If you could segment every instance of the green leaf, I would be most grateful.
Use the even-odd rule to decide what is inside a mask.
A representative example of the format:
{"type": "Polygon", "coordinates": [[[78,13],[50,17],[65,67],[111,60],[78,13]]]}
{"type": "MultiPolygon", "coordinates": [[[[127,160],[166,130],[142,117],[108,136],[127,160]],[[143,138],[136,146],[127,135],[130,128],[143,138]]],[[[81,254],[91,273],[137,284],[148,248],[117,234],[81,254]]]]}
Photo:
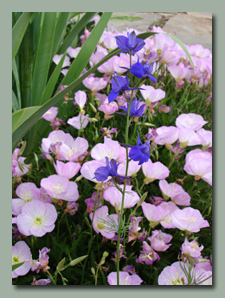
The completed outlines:
{"type": "Polygon", "coordinates": [[[12,271],[13,271],[23,265],[25,262],[22,262],[12,265],[12,271]]]}
{"type": "Polygon", "coordinates": [[[70,13],[68,12],[62,12],[64,13],[60,13],[60,14],[57,21],[55,33],[54,40],[53,44],[51,57],[52,57],[56,54],[61,43],[64,37],[66,31],[66,27],[68,22],[70,13]]]}
{"type": "Polygon", "coordinates": [[[123,14],[114,14],[116,15],[112,15],[110,19],[110,21],[128,22],[135,21],[143,20],[144,19],[138,16],[129,15],[123,14]]]}
{"type": "Polygon", "coordinates": [[[21,125],[22,124],[30,118],[34,113],[40,109],[40,106],[35,106],[37,107],[30,107],[22,109],[13,113],[12,116],[12,133],[14,133],[21,125]]]}
{"type": "Polygon", "coordinates": [[[13,90],[12,91],[12,111],[14,112],[20,109],[19,108],[18,100],[13,90]]]}
{"type": "Polygon", "coordinates": [[[44,16],[43,24],[42,28],[35,61],[33,77],[32,82],[32,106],[40,105],[40,101],[43,91],[45,87],[48,75],[49,69],[50,64],[52,60],[51,56],[54,38],[55,33],[56,21],[56,12],[46,12],[44,16]]]}
{"type": "Polygon", "coordinates": [[[62,85],[69,84],[74,80],[79,77],[80,74],[87,64],[89,60],[91,55],[94,51],[103,32],[109,20],[112,13],[105,12],[102,16],[97,24],[83,45],[76,58],[70,67],[65,77],[62,82],[62,85]]]}
{"type": "MultiPolygon", "coordinates": [[[[12,62],[12,67],[13,75],[15,80],[17,93],[17,109],[15,110],[21,109],[21,99],[20,84],[19,78],[18,71],[15,59],[12,62]]],[[[14,94],[15,96],[15,93],[14,94]]]]}
{"type": "Polygon", "coordinates": [[[89,12],[85,14],[81,19],[74,27],[67,36],[63,42],[63,43],[60,47],[58,51],[58,54],[64,53],[71,44],[76,36],[82,31],[87,24],[96,14],[96,12],[89,12]]]}
{"type": "Polygon", "coordinates": [[[41,102],[39,103],[43,104],[44,103],[51,97],[52,93],[53,92],[60,74],[62,69],[62,67],[66,54],[65,52],[64,54],[57,66],[56,66],[54,71],[51,76],[48,82],[46,87],[45,88],[41,98],[41,102]]]}
{"type": "Polygon", "coordinates": [[[32,16],[33,16],[34,12],[24,12],[20,17],[14,26],[12,30],[12,60],[14,59],[16,55],[21,43],[27,27],[29,23],[32,16]]]}

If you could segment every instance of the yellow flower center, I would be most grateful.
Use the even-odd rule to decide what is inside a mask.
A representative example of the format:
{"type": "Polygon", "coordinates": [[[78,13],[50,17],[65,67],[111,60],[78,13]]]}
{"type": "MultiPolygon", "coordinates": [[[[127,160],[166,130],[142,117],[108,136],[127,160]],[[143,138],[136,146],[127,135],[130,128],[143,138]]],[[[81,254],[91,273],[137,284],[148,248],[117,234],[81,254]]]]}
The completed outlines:
{"type": "Polygon", "coordinates": [[[34,225],[36,225],[40,226],[43,222],[43,218],[37,217],[36,217],[34,221],[34,225]]]}
{"type": "Polygon", "coordinates": [[[61,194],[64,190],[64,187],[59,185],[55,186],[53,183],[53,187],[52,185],[54,191],[57,195],[61,194]]]}
{"type": "Polygon", "coordinates": [[[16,256],[12,258],[12,263],[13,265],[16,264],[20,262],[19,257],[16,257],[16,256]]]}

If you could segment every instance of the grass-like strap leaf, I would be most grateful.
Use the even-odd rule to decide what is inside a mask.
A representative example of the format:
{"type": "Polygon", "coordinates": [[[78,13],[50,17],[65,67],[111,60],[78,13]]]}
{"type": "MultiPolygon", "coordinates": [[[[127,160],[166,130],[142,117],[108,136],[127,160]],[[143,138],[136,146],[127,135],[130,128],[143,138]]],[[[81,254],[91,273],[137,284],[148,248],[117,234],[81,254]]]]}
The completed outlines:
{"type": "Polygon", "coordinates": [[[34,12],[23,12],[22,14],[15,24],[12,30],[12,60],[14,59],[16,55],[21,43],[27,27],[29,23],[32,16],[33,16],[34,12]]]}
{"type": "Polygon", "coordinates": [[[54,38],[55,33],[56,21],[56,13],[50,12],[46,12],[44,16],[43,24],[37,50],[36,60],[35,61],[33,77],[32,82],[32,106],[40,105],[40,101],[44,88],[45,88],[49,70],[50,63],[53,61],[51,56],[54,38]]]}
{"type": "Polygon", "coordinates": [[[32,117],[33,114],[40,109],[40,106],[36,106],[34,107],[30,107],[22,109],[13,113],[12,116],[12,133],[13,133],[26,121],[31,117],[32,117]]]}
{"type": "Polygon", "coordinates": [[[12,271],[13,271],[23,265],[25,262],[22,262],[12,265],[12,271]]]}
{"type": "Polygon", "coordinates": [[[67,85],[69,84],[77,78],[78,78],[81,73],[87,64],[98,43],[99,40],[109,20],[112,13],[105,12],[101,17],[99,21],[92,31],[91,33],[83,45],[76,58],[73,62],[61,84],[63,85],[67,85]]]}
{"type": "Polygon", "coordinates": [[[60,54],[64,53],[71,44],[75,38],[84,28],[87,24],[96,14],[96,12],[87,12],[81,19],[81,20],[77,22],[77,23],[67,36],[63,42],[63,44],[62,44],[57,52],[60,54]]]}

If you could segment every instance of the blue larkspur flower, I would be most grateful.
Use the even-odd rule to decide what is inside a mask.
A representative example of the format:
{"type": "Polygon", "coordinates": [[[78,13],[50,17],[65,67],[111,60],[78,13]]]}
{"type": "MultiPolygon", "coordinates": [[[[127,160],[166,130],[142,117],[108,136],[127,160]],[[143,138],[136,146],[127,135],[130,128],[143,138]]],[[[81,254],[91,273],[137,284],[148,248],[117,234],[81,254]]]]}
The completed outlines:
{"type": "Polygon", "coordinates": [[[123,145],[131,148],[131,149],[129,153],[129,157],[130,159],[135,161],[139,161],[139,165],[143,164],[143,163],[148,161],[150,156],[149,156],[151,149],[150,144],[150,140],[152,137],[151,135],[147,142],[143,144],[140,139],[139,134],[139,132],[138,132],[137,145],[133,146],[125,144],[121,144],[123,145]]]}
{"type": "Polygon", "coordinates": [[[146,76],[147,76],[154,82],[155,82],[158,80],[153,76],[151,74],[153,70],[153,63],[149,64],[149,59],[152,57],[150,56],[147,62],[143,65],[143,64],[139,62],[139,55],[138,57],[138,61],[132,65],[130,69],[125,67],[120,67],[123,68],[128,69],[132,74],[141,79],[142,78],[146,76]]]}
{"type": "MultiPolygon", "coordinates": [[[[147,117],[146,115],[142,115],[144,111],[146,105],[145,104],[141,105],[140,106],[141,99],[139,100],[138,101],[136,97],[135,99],[131,101],[130,113],[130,117],[147,117]]],[[[127,107],[122,106],[119,108],[127,112],[128,114],[129,104],[130,103],[127,103],[127,107]]],[[[117,113],[120,114],[125,115],[127,114],[121,113],[117,113]]]]}
{"type": "Polygon", "coordinates": [[[112,159],[109,163],[109,161],[108,157],[105,157],[106,161],[106,166],[104,166],[97,168],[94,174],[96,175],[92,178],[100,181],[106,181],[109,176],[114,177],[122,178],[130,180],[132,180],[132,179],[127,177],[121,176],[117,173],[117,171],[119,164],[118,165],[114,159],[112,159]]]}
{"type": "Polygon", "coordinates": [[[134,55],[135,53],[139,51],[143,48],[145,44],[144,40],[141,39],[136,37],[136,35],[135,31],[130,32],[132,33],[127,33],[127,37],[121,35],[117,36],[116,37],[116,41],[117,45],[121,50],[121,52],[129,52],[134,55]]]}
{"type": "Polygon", "coordinates": [[[109,103],[113,101],[114,101],[121,91],[130,90],[139,90],[142,88],[135,88],[129,87],[130,80],[129,82],[128,78],[128,74],[126,77],[119,76],[118,74],[112,77],[112,89],[109,94],[108,97],[108,99],[109,103]]]}

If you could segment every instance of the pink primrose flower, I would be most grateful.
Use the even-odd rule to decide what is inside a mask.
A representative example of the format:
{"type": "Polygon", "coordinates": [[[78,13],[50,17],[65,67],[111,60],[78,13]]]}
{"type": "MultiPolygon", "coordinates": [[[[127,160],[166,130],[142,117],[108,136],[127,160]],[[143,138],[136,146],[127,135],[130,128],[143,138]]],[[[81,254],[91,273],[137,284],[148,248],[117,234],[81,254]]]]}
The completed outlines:
{"type": "MultiPolygon", "coordinates": [[[[93,224],[93,228],[97,234],[100,233],[101,233],[101,235],[109,239],[112,239],[117,231],[118,230],[112,230],[111,223],[114,222],[118,225],[118,216],[117,214],[113,214],[109,215],[108,212],[108,208],[107,206],[103,206],[101,207],[95,211],[94,215],[93,224]]],[[[89,214],[91,221],[93,217],[93,212],[89,214]]]]}
{"type": "Polygon", "coordinates": [[[154,250],[159,251],[164,251],[168,249],[168,248],[172,245],[167,243],[170,242],[173,237],[173,236],[169,235],[171,234],[164,233],[160,230],[156,230],[152,231],[152,236],[147,238],[151,243],[151,246],[154,250]]]}
{"type": "Polygon", "coordinates": [[[36,280],[35,276],[34,278],[33,276],[33,280],[31,284],[32,285],[46,285],[52,282],[51,279],[47,278],[48,279],[42,279],[36,280]]]}
{"type": "Polygon", "coordinates": [[[87,101],[87,96],[85,92],[81,90],[80,90],[76,92],[74,98],[75,98],[75,102],[79,105],[80,109],[82,110],[85,105],[87,101]]]}
{"type": "Polygon", "coordinates": [[[53,122],[51,121],[55,120],[56,117],[58,113],[58,107],[54,107],[50,108],[45,114],[43,114],[42,118],[43,118],[48,121],[53,122]]]}
{"type": "Polygon", "coordinates": [[[156,206],[155,205],[144,202],[143,202],[141,206],[142,206],[142,209],[145,216],[149,221],[154,223],[155,222],[159,222],[165,218],[170,214],[170,211],[167,205],[168,204],[162,203],[160,205],[156,206]]]}
{"type": "Polygon", "coordinates": [[[197,135],[199,136],[201,143],[202,146],[205,146],[209,145],[207,146],[212,147],[212,131],[206,130],[202,128],[197,131],[197,135]]]}
{"type": "Polygon", "coordinates": [[[161,56],[161,63],[164,64],[170,65],[175,64],[177,64],[180,59],[180,57],[179,53],[171,48],[170,48],[168,44],[165,44],[162,49],[161,56]]]}
{"type": "Polygon", "coordinates": [[[13,271],[12,272],[12,278],[15,278],[19,276],[23,276],[27,274],[29,271],[31,267],[31,263],[30,265],[31,259],[31,253],[30,249],[27,244],[23,241],[19,241],[13,246],[12,247],[12,265],[19,264],[17,263],[26,262],[18,268],[13,271]]]}
{"type": "Polygon", "coordinates": [[[191,198],[188,193],[184,191],[184,189],[180,185],[176,183],[172,183],[168,184],[169,183],[165,180],[160,180],[159,182],[159,186],[161,190],[163,195],[166,199],[171,198],[171,199],[175,204],[183,206],[189,206],[191,198]]]}
{"type": "Polygon", "coordinates": [[[114,101],[110,103],[109,104],[108,100],[106,100],[103,105],[99,106],[98,109],[100,111],[104,112],[106,116],[113,114],[119,109],[117,103],[114,101]]]}
{"type": "MultiPolygon", "coordinates": [[[[129,273],[127,272],[120,271],[119,274],[119,285],[139,285],[144,281],[136,274],[129,275],[129,273]]],[[[107,280],[109,284],[110,285],[117,285],[117,272],[112,272],[108,275],[107,280]]]]}
{"type": "Polygon", "coordinates": [[[104,144],[100,143],[94,146],[92,150],[91,151],[91,155],[93,159],[98,160],[104,160],[105,162],[105,157],[108,157],[109,160],[113,159],[117,160],[117,159],[119,156],[121,151],[121,147],[118,141],[111,140],[110,138],[104,137],[104,144]]]}
{"type": "Polygon", "coordinates": [[[25,164],[25,162],[24,162],[26,158],[21,156],[19,158],[20,149],[18,148],[16,148],[13,153],[12,156],[12,176],[15,177],[19,177],[28,173],[29,169],[31,165],[32,164],[25,164]]]}
{"type": "Polygon", "coordinates": [[[160,89],[155,89],[154,87],[145,85],[144,84],[140,87],[144,89],[145,90],[140,90],[141,93],[146,102],[147,106],[148,106],[152,103],[157,102],[162,99],[165,98],[166,92],[160,89]]]}
{"type": "Polygon", "coordinates": [[[37,237],[41,237],[45,235],[46,233],[51,232],[55,228],[55,224],[54,224],[57,218],[57,212],[55,208],[52,204],[46,203],[44,203],[38,200],[34,200],[34,201],[29,202],[24,205],[21,211],[23,211],[17,217],[17,225],[19,230],[22,235],[28,236],[33,235],[37,237]]]}
{"type": "Polygon", "coordinates": [[[78,187],[76,183],[76,182],[69,181],[67,177],[59,175],[51,175],[47,178],[43,178],[41,181],[41,187],[43,187],[51,198],[63,200],[68,201],[75,201],[79,198],[78,187]]]}
{"type": "Polygon", "coordinates": [[[212,155],[208,152],[204,151],[204,152],[199,149],[197,149],[190,151],[186,156],[186,162],[184,168],[185,171],[190,175],[194,175],[196,180],[202,179],[210,185],[212,185],[212,155]]]}
{"type": "MultiPolygon", "coordinates": [[[[102,197],[118,210],[121,210],[122,199],[122,195],[120,191],[114,186],[109,186],[104,192],[102,197]]],[[[140,198],[136,192],[132,190],[132,187],[134,187],[130,185],[126,185],[123,209],[130,208],[131,208],[137,204],[140,199],[140,198]]],[[[118,185],[119,187],[123,189],[124,187],[124,185],[118,185]]]]}
{"type": "Polygon", "coordinates": [[[169,66],[168,65],[168,69],[172,76],[178,81],[180,81],[184,79],[190,79],[192,75],[192,70],[188,68],[184,67],[181,63],[178,65],[173,64],[169,66]]]}
{"type": "Polygon", "coordinates": [[[202,251],[204,247],[202,244],[199,248],[199,246],[195,239],[190,242],[189,242],[187,238],[185,238],[185,240],[181,247],[182,254],[186,257],[189,258],[187,257],[197,258],[201,256],[201,251],[202,251]]]}
{"type": "Polygon", "coordinates": [[[136,263],[143,263],[143,261],[146,265],[150,265],[156,260],[158,260],[159,262],[160,258],[159,255],[155,252],[151,246],[150,247],[146,241],[143,241],[143,245],[142,246],[143,250],[138,258],[137,260],[136,258],[136,263]]]}
{"type": "Polygon", "coordinates": [[[160,223],[164,228],[172,229],[170,228],[176,228],[176,226],[172,223],[172,219],[171,215],[175,210],[179,209],[176,204],[170,201],[169,202],[165,202],[162,204],[166,205],[167,203],[167,207],[170,212],[170,214],[162,220],[161,219],[160,223]]]}
{"type": "Polygon", "coordinates": [[[212,271],[207,271],[203,269],[204,268],[198,269],[196,271],[196,267],[195,269],[195,275],[196,283],[200,285],[212,285],[212,271]]]}
{"type": "Polygon", "coordinates": [[[83,114],[79,114],[78,116],[73,117],[69,119],[68,119],[67,123],[75,128],[79,130],[82,129],[83,129],[87,126],[89,121],[88,119],[89,115],[88,114],[84,115],[83,114]]]}
{"type": "Polygon", "coordinates": [[[40,195],[40,191],[36,186],[35,184],[30,182],[26,182],[19,185],[16,190],[16,195],[20,198],[16,198],[12,199],[12,211],[13,215],[17,215],[21,213],[21,209],[24,204],[31,201],[37,199],[35,200],[39,199],[40,195]]]}
{"type": "Polygon", "coordinates": [[[186,47],[188,51],[191,56],[194,56],[202,58],[211,57],[212,55],[211,51],[210,50],[203,47],[202,45],[197,44],[195,45],[186,45],[186,47]]]}
{"type": "MultiPolygon", "coordinates": [[[[59,55],[55,55],[53,58],[53,62],[57,65],[58,65],[63,55],[63,54],[59,55]]],[[[68,56],[65,56],[64,62],[63,63],[62,68],[64,68],[68,66],[70,66],[71,62],[70,64],[70,60],[68,56]]]]}
{"type": "Polygon", "coordinates": [[[177,117],[176,122],[176,126],[179,128],[183,128],[181,127],[188,128],[189,128],[193,130],[197,131],[202,128],[203,125],[207,123],[207,121],[204,121],[203,117],[194,113],[189,113],[187,114],[182,114],[177,117]]]}
{"type": "MultiPolygon", "coordinates": [[[[91,197],[92,198],[85,199],[85,203],[87,207],[86,211],[87,213],[91,213],[94,209],[95,202],[96,196],[96,192],[94,192],[91,197]]],[[[100,195],[99,193],[96,203],[96,208],[101,207],[102,205],[100,195]]]]}
{"type": "MultiPolygon", "coordinates": [[[[188,269],[189,265],[188,265],[183,262],[176,262],[169,266],[165,267],[160,274],[158,278],[158,285],[187,285],[188,283],[187,279],[184,272],[181,267],[181,265],[187,269],[188,272],[188,269]]],[[[193,275],[193,271],[192,269],[192,273],[193,275]]]]}
{"type": "Polygon", "coordinates": [[[160,162],[156,162],[154,163],[149,159],[146,163],[142,164],[142,170],[146,178],[145,180],[144,180],[146,184],[152,182],[157,179],[164,179],[168,177],[170,172],[168,168],[160,162]]]}
{"type": "Polygon", "coordinates": [[[177,140],[179,136],[179,132],[178,128],[177,128],[173,126],[166,127],[168,126],[163,126],[161,127],[156,129],[157,136],[155,138],[154,142],[159,145],[172,144],[177,140]]]}
{"type": "Polygon", "coordinates": [[[193,233],[197,233],[199,232],[201,228],[205,228],[210,226],[207,220],[204,220],[199,210],[191,208],[192,207],[188,207],[183,209],[182,210],[178,209],[171,214],[173,224],[179,229],[185,231],[193,233]]]}
{"type": "Polygon", "coordinates": [[[106,82],[103,78],[93,77],[88,77],[83,80],[83,82],[84,86],[89,89],[93,92],[96,92],[103,89],[107,86],[107,80],[106,82]]]}
{"type": "Polygon", "coordinates": [[[67,50],[68,55],[72,58],[76,58],[78,54],[81,49],[81,47],[76,47],[75,49],[71,47],[70,46],[67,50]]]}
{"type": "Polygon", "coordinates": [[[201,141],[199,136],[198,135],[193,129],[189,128],[180,127],[179,130],[179,138],[178,138],[180,142],[180,147],[193,146],[201,144],[201,141]]]}
{"type": "Polygon", "coordinates": [[[68,163],[61,162],[57,160],[56,163],[56,165],[54,164],[55,169],[58,175],[66,177],[69,179],[73,178],[78,172],[79,171],[81,167],[79,163],[71,162],[66,162],[68,163]]]}

